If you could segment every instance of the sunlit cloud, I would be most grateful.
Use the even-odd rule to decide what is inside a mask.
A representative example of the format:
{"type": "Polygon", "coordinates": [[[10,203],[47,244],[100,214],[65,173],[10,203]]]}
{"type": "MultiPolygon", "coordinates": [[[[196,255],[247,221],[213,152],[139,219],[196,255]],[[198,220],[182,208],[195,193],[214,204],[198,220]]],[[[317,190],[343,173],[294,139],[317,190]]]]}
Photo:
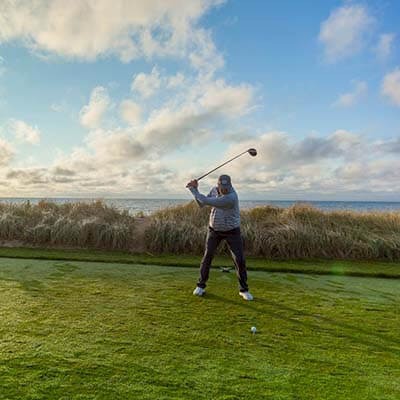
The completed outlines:
{"type": "Polygon", "coordinates": [[[142,72],[136,75],[132,81],[131,90],[140,94],[143,98],[148,98],[155,94],[160,87],[161,83],[160,73],[155,66],[149,74],[147,74],[142,72]]]}
{"type": "Polygon", "coordinates": [[[395,40],[396,35],[392,33],[388,34],[387,32],[386,34],[382,34],[379,36],[379,40],[377,45],[375,49],[377,55],[379,59],[384,60],[386,60],[391,54],[393,50],[394,38],[395,40]]]}
{"type": "Polygon", "coordinates": [[[368,88],[367,83],[363,81],[353,82],[353,90],[349,92],[341,94],[338,98],[333,104],[334,106],[339,107],[349,108],[355,105],[366,95],[368,88]]]}
{"type": "Polygon", "coordinates": [[[19,120],[15,120],[11,119],[8,124],[8,128],[11,133],[14,134],[17,139],[21,142],[25,142],[31,144],[38,145],[40,142],[41,132],[37,126],[32,126],[23,121],[19,120]]]}
{"type": "Polygon", "coordinates": [[[10,143],[4,139],[0,138],[0,166],[3,166],[8,165],[13,158],[15,154],[15,150],[11,143],[10,143]]]}
{"type": "Polygon", "coordinates": [[[88,128],[94,128],[98,127],[101,123],[103,116],[107,110],[110,104],[110,99],[107,90],[103,87],[99,86],[99,87],[94,88],[91,94],[89,103],[82,108],[80,114],[80,121],[82,125],[88,128]]]}
{"type": "Polygon", "coordinates": [[[335,62],[353,55],[357,53],[363,49],[374,25],[375,19],[370,13],[368,9],[364,6],[359,4],[350,4],[338,8],[332,11],[328,18],[322,22],[319,34],[319,40],[324,47],[325,58],[329,62],[335,62]]]}
{"type": "Polygon", "coordinates": [[[120,107],[120,112],[122,119],[126,122],[131,125],[136,125],[140,123],[142,114],[142,109],[140,105],[132,101],[133,100],[126,99],[121,102],[120,107]]]}
{"type": "Polygon", "coordinates": [[[6,0],[2,2],[0,16],[0,43],[16,41],[37,53],[46,56],[55,55],[71,59],[94,60],[100,57],[115,56],[125,63],[139,58],[174,57],[191,59],[195,68],[203,68],[215,64],[214,69],[221,66],[222,57],[217,54],[209,32],[197,26],[200,18],[211,8],[221,4],[223,0],[182,0],[168,1],[148,0],[144,2],[140,0],[99,0],[95,2],[85,0],[70,2],[66,8],[64,0],[42,1],[21,0],[16,1],[6,0]]]}
{"type": "Polygon", "coordinates": [[[384,77],[381,90],[383,95],[390,99],[393,104],[400,106],[400,69],[399,67],[394,70],[386,75],[384,77]]]}

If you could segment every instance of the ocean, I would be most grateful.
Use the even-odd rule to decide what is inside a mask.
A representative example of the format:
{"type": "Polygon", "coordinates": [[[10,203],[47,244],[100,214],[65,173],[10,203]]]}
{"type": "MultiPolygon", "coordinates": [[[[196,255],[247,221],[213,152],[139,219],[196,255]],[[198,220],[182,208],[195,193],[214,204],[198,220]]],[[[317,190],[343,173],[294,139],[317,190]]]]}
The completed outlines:
{"type": "MultiPolygon", "coordinates": [[[[304,203],[309,204],[321,210],[347,210],[364,212],[367,211],[400,211],[400,202],[373,202],[351,201],[297,201],[275,200],[241,200],[240,205],[242,209],[247,209],[255,207],[269,205],[281,207],[289,207],[297,203],[304,203]]],[[[104,198],[103,200],[106,204],[114,206],[119,209],[123,210],[127,210],[132,214],[142,213],[147,215],[153,212],[164,208],[188,203],[192,199],[110,199],[104,198]]],[[[93,198],[48,198],[44,199],[58,203],[64,203],[80,201],[89,202],[96,200],[93,198]]],[[[44,198],[0,198],[0,202],[23,203],[28,201],[35,204],[44,198]]]]}

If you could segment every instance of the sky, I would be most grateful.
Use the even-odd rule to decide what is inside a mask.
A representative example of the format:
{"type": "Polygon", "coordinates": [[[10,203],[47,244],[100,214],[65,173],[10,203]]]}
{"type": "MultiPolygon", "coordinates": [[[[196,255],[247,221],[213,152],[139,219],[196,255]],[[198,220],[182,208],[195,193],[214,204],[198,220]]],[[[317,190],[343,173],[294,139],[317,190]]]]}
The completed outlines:
{"type": "Polygon", "coordinates": [[[233,0],[83,0],[66,3],[62,0],[0,0],[0,197],[190,198],[185,183],[251,147],[258,149],[258,157],[244,156],[201,181],[199,190],[207,192],[220,173],[229,173],[241,199],[400,201],[400,2],[396,0],[349,1],[233,0]]]}

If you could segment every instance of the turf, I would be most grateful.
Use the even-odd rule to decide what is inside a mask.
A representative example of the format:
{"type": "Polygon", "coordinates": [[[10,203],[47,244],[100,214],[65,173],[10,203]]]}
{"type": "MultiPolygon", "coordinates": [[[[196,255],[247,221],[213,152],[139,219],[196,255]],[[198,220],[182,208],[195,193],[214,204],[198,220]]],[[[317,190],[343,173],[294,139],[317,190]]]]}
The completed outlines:
{"type": "Polygon", "coordinates": [[[339,276],[308,275],[249,271],[249,283],[256,298],[255,302],[245,302],[237,295],[235,274],[212,271],[206,298],[196,298],[191,295],[197,275],[196,269],[122,264],[1,258],[0,266],[0,399],[283,399],[400,399],[400,317],[398,311],[400,293],[398,280],[339,276]],[[259,330],[254,336],[250,331],[252,325],[259,330]]]}
{"type": "MultiPolygon", "coordinates": [[[[14,247],[0,247],[0,257],[30,259],[76,261],[92,261],[110,263],[120,263],[150,265],[186,267],[193,267],[197,268],[201,257],[193,255],[186,255],[166,254],[156,255],[148,253],[138,254],[116,251],[109,251],[77,249],[34,248],[14,247]]],[[[358,276],[400,279],[400,263],[395,262],[342,260],[300,260],[286,261],[272,260],[264,258],[247,257],[247,268],[252,271],[283,272],[309,274],[358,276]]],[[[227,256],[219,256],[215,258],[214,265],[218,267],[232,266],[232,259],[227,256]]]]}

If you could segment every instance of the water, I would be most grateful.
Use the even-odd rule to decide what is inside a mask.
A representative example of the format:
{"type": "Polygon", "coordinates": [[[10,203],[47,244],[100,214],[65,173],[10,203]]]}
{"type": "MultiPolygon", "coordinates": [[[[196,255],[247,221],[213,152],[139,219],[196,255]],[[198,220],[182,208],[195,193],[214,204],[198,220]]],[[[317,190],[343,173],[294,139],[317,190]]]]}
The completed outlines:
{"type": "MultiPolygon", "coordinates": [[[[153,212],[167,207],[180,205],[188,203],[191,199],[102,199],[106,204],[114,206],[122,210],[127,210],[132,214],[142,213],[147,215],[153,212]]],[[[364,211],[400,211],[400,202],[371,202],[349,201],[302,201],[299,203],[306,203],[322,210],[341,210],[364,211]]],[[[240,200],[241,209],[247,209],[259,206],[271,205],[286,208],[300,202],[297,201],[272,200],[240,200]]],[[[24,203],[29,200],[33,204],[38,203],[43,198],[0,198],[0,202],[24,203]]],[[[79,201],[90,202],[95,199],[69,198],[46,198],[49,200],[59,204],[79,201]]]]}

